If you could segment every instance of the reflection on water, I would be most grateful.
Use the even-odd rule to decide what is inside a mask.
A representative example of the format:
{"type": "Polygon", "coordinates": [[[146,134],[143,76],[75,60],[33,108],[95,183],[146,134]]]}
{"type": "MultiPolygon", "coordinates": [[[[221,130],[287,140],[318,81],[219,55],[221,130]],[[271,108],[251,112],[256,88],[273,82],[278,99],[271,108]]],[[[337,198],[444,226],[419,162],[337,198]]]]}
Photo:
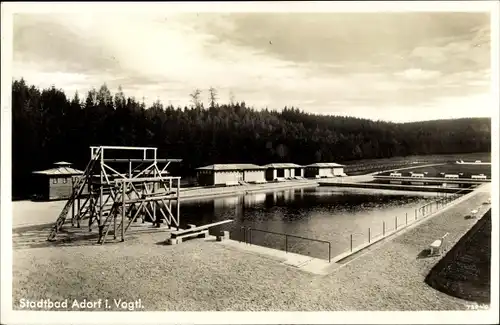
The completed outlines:
{"type": "Polygon", "coordinates": [[[243,202],[245,206],[246,207],[250,207],[254,205],[263,203],[266,199],[266,194],[264,193],[256,193],[258,194],[248,195],[243,197],[243,202]]]}
{"type": "MultiPolygon", "coordinates": [[[[241,231],[242,226],[300,236],[325,240],[332,243],[332,257],[349,249],[351,233],[353,237],[354,245],[367,241],[368,227],[372,237],[382,233],[384,228],[388,231],[401,226],[415,217],[415,210],[437,195],[436,193],[367,190],[363,189],[345,189],[322,187],[288,190],[211,199],[202,199],[195,201],[181,203],[181,225],[192,224],[201,225],[232,218],[234,222],[213,229],[211,233],[217,233],[222,230],[230,230],[232,239],[240,240],[244,237],[241,231]]],[[[325,256],[326,245],[291,239],[289,244],[293,251],[325,256]]],[[[252,232],[253,243],[284,249],[284,238],[276,235],[270,235],[258,232],[252,232]]]]}
{"type": "Polygon", "coordinates": [[[237,205],[241,203],[239,202],[242,201],[243,197],[237,196],[233,197],[231,197],[219,198],[213,199],[213,205],[216,210],[218,209],[222,209],[226,207],[232,207],[237,205]]]}

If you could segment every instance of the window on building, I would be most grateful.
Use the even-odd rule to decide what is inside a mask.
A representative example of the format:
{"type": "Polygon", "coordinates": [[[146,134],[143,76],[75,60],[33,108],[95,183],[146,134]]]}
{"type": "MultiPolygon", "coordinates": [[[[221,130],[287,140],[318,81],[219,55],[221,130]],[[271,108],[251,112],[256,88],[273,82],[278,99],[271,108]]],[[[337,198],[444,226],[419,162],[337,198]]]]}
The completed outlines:
{"type": "Polygon", "coordinates": [[[63,183],[66,184],[68,180],[67,178],[63,178],[63,183]]]}
{"type": "Polygon", "coordinates": [[[57,184],[58,182],[58,178],[53,178],[53,184],[57,184]]]}

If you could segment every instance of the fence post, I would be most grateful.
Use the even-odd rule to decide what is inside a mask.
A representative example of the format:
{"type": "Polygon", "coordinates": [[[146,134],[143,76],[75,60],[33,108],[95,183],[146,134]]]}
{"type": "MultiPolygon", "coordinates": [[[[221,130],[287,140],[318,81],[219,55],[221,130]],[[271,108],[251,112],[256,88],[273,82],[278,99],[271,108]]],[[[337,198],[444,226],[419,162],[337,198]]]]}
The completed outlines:
{"type": "Polygon", "coordinates": [[[397,220],[397,216],[395,216],[395,230],[397,230],[398,226],[397,220]]]}
{"type": "Polygon", "coordinates": [[[329,248],[329,263],[331,263],[331,244],[332,243],[328,242],[329,248]]]}
{"type": "Polygon", "coordinates": [[[367,242],[371,243],[371,228],[368,228],[368,237],[369,241],[367,242]]]}
{"type": "Polygon", "coordinates": [[[417,220],[417,209],[415,209],[414,213],[415,211],[415,220],[417,220]]]}
{"type": "Polygon", "coordinates": [[[385,221],[383,221],[383,237],[385,237],[385,221]]]}
{"type": "Polygon", "coordinates": [[[353,237],[351,233],[350,235],[350,250],[352,253],[353,249],[353,237]]]}
{"type": "Polygon", "coordinates": [[[285,253],[287,253],[288,236],[285,234],[285,253]]]}
{"type": "Polygon", "coordinates": [[[248,229],[249,233],[248,243],[251,245],[252,243],[252,228],[249,227],[248,229]]]}
{"type": "Polygon", "coordinates": [[[408,224],[408,215],[409,214],[405,213],[406,225],[408,224]]]}

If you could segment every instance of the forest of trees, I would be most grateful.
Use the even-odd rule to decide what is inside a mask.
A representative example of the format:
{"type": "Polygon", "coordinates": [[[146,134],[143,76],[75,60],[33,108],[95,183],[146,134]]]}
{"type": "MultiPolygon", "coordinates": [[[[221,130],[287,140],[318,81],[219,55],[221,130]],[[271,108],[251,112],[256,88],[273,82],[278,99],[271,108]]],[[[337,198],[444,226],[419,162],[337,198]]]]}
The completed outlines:
{"type": "Polygon", "coordinates": [[[207,109],[203,104],[200,90],[195,90],[191,95],[192,103],[191,107],[176,108],[156,102],[149,108],[142,102],[126,96],[120,89],[114,96],[106,85],[88,92],[85,98],[80,98],[78,94],[69,99],[63,91],[54,87],[42,90],[27,84],[23,79],[13,81],[12,96],[12,181],[14,198],[23,195],[32,171],[51,167],[54,162],[62,160],[72,162],[76,168],[84,168],[90,157],[89,145],[155,146],[159,148],[159,158],[180,158],[184,160],[177,172],[184,176],[194,174],[194,168],[215,163],[233,163],[240,162],[260,164],[275,162],[292,162],[300,164],[319,162],[343,162],[351,160],[422,154],[489,152],[491,144],[491,122],[489,118],[474,118],[407,123],[393,123],[348,117],[326,116],[305,113],[296,108],[285,108],[281,111],[247,108],[244,102],[217,103],[217,91],[211,87],[207,109]]]}

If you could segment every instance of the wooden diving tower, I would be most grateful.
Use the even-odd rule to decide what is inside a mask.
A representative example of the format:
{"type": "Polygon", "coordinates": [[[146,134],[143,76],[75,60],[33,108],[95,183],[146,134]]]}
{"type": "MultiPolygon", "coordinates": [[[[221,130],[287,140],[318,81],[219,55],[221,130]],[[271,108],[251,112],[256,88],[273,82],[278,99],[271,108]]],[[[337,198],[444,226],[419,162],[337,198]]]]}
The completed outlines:
{"type": "Polygon", "coordinates": [[[180,218],[179,194],[180,190],[180,177],[169,177],[166,168],[173,162],[181,162],[181,159],[157,159],[157,147],[90,146],[90,160],[82,176],[75,177],[73,183],[73,191],[57,219],[47,241],[55,241],[58,233],[66,222],[69,212],[71,208],[71,225],[80,228],[81,222],[87,219],[89,232],[96,225],[99,233],[98,243],[103,244],[111,230],[114,239],[120,234],[120,240],[124,241],[125,234],[132,224],[140,218],[144,222],[150,222],[159,227],[163,221],[168,228],[179,228],[180,218]],[[117,153],[135,153],[135,158],[115,158],[117,153]],[[171,208],[175,201],[175,211],[171,208]]]}

